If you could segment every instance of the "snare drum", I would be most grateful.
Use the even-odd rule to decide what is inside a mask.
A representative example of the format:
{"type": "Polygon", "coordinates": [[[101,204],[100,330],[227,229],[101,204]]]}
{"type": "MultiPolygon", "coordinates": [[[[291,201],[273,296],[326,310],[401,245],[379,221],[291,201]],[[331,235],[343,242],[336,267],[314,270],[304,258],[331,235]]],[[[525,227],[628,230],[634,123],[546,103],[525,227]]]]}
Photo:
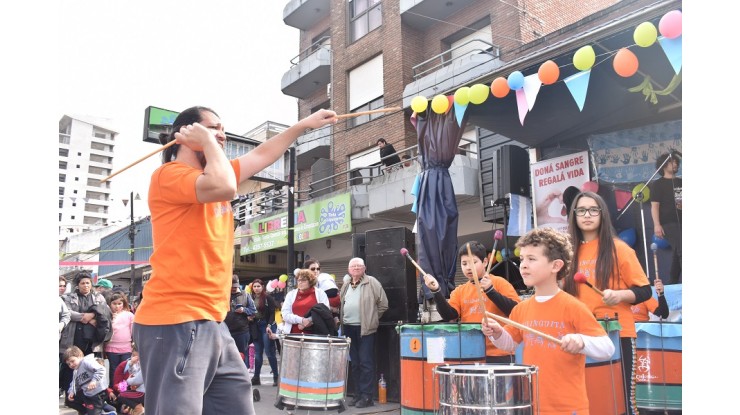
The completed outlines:
{"type": "Polygon", "coordinates": [[[458,415],[462,414],[479,415],[487,414],[496,415],[527,415],[534,414],[537,402],[534,391],[537,387],[537,366],[506,364],[484,364],[469,365],[442,365],[435,368],[434,373],[438,379],[439,409],[437,413],[442,414],[458,415]]]}
{"type": "Polygon", "coordinates": [[[635,369],[636,377],[636,394],[637,406],[639,410],[674,411],[682,411],[682,323],[660,322],[652,321],[636,323],[637,336],[635,369]]]}
{"type": "Polygon", "coordinates": [[[325,410],[337,408],[341,411],[345,410],[344,403],[350,340],[343,337],[336,337],[300,334],[283,336],[278,394],[275,406],[282,410],[285,404],[300,408],[321,408],[325,410]]]}
{"type": "Polygon", "coordinates": [[[400,339],[401,362],[400,366],[401,390],[401,415],[429,415],[435,413],[438,406],[438,396],[431,391],[435,388],[432,369],[444,363],[484,363],[486,356],[486,340],[480,329],[480,324],[456,324],[439,323],[435,324],[406,324],[399,327],[400,339]],[[443,362],[431,363],[429,357],[433,355],[433,344],[443,347],[443,362]]]}

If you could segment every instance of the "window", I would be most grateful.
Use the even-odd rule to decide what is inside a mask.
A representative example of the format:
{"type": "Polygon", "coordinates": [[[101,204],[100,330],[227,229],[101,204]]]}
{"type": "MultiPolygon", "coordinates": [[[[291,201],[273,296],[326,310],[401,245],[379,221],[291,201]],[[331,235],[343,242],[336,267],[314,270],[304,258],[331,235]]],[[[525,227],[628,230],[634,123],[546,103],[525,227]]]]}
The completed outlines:
{"type": "MultiPolygon", "coordinates": [[[[349,106],[350,112],[358,112],[381,108],[384,106],[383,72],[383,55],[381,54],[371,59],[349,72],[349,106]]],[[[349,120],[349,125],[352,127],[362,124],[383,115],[381,113],[354,117],[349,120]]]]}
{"type": "Polygon", "coordinates": [[[59,169],[65,169],[66,171],[67,167],[67,162],[60,161],[59,164],[59,169]]]}
{"type": "Polygon", "coordinates": [[[63,183],[66,182],[66,175],[64,174],[59,174],[59,182],[63,183]]]}
{"type": "Polygon", "coordinates": [[[353,185],[367,184],[371,182],[372,178],[380,174],[380,167],[381,163],[380,159],[380,155],[377,147],[374,146],[371,148],[349,156],[349,166],[350,184],[353,185]]]}
{"type": "Polygon", "coordinates": [[[381,0],[349,0],[350,30],[351,43],[353,43],[381,25],[382,21],[381,0]]]}
{"type": "Polygon", "coordinates": [[[467,28],[455,33],[442,41],[450,46],[450,55],[446,58],[453,60],[472,54],[484,53],[482,51],[493,52],[491,44],[492,40],[492,35],[490,17],[486,17],[472,24],[467,28]]]}
{"type": "Polygon", "coordinates": [[[59,201],[59,208],[63,208],[63,204],[64,204],[63,198],[60,198],[59,201]]]}
{"type": "Polygon", "coordinates": [[[69,150],[67,149],[60,148],[59,151],[59,155],[63,157],[67,157],[69,153],[69,150]]]}
{"type": "Polygon", "coordinates": [[[65,188],[60,186],[59,189],[59,195],[64,195],[64,192],[65,188]]]}

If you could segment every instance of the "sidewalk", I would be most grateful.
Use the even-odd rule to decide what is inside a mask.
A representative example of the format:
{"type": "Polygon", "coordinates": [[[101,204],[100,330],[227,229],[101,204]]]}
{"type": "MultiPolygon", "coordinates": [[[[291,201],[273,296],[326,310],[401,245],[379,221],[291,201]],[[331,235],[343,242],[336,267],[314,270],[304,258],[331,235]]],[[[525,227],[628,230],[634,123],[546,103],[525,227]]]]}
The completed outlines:
{"type": "MultiPolygon", "coordinates": [[[[278,387],[273,387],[269,364],[265,364],[260,377],[263,385],[252,387],[260,392],[260,400],[254,402],[255,413],[261,415],[276,415],[280,414],[297,415],[309,415],[312,413],[339,413],[337,409],[330,409],[325,411],[323,408],[297,409],[290,409],[286,408],[282,410],[275,407],[277,396],[278,387]]],[[[390,402],[380,405],[376,400],[373,406],[359,409],[348,405],[341,415],[379,414],[396,415],[400,415],[400,404],[396,402],[390,402]]],[[[64,399],[60,397],[59,415],[76,415],[76,411],[70,408],[64,407],[64,399]]],[[[352,397],[347,397],[345,401],[348,402],[352,400],[352,397]]]]}

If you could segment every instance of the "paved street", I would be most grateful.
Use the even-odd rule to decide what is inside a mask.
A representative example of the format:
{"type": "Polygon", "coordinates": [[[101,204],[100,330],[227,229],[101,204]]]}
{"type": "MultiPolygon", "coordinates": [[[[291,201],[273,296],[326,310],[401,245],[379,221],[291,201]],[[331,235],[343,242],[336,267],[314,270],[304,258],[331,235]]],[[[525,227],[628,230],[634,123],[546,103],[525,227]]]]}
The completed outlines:
{"type": "MultiPolygon", "coordinates": [[[[338,409],[323,410],[322,408],[302,409],[296,409],[292,410],[287,408],[281,410],[275,407],[278,387],[272,387],[272,376],[270,373],[269,365],[266,365],[262,371],[261,378],[263,385],[254,387],[260,394],[260,400],[254,403],[255,410],[256,414],[263,415],[275,415],[279,414],[302,415],[308,415],[312,413],[338,413],[338,409]]],[[[377,414],[400,415],[400,404],[396,402],[388,402],[387,404],[381,405],[376,402],[374,406],[359,409],[348,405],[341,415],[356,414],[377,414]]],[[[76,415],[76,411],[64,406],[64,399],[60,397],[59,415],[76,415]]],[[[353,400],[349,396],[346,401],[353,400]]]]}

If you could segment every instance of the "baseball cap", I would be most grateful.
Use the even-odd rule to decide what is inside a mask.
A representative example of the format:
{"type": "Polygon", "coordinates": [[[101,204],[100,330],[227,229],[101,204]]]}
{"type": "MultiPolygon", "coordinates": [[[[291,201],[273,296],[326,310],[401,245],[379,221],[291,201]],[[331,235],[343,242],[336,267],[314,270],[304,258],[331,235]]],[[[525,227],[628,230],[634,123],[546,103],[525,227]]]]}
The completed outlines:
{"type": "Polygon", "coordinates": [[[110,289],[114,288],[112,282],[106,279],[99,279],[97,283],[96,282],[95,287],[104,287],[110,289]]]}

